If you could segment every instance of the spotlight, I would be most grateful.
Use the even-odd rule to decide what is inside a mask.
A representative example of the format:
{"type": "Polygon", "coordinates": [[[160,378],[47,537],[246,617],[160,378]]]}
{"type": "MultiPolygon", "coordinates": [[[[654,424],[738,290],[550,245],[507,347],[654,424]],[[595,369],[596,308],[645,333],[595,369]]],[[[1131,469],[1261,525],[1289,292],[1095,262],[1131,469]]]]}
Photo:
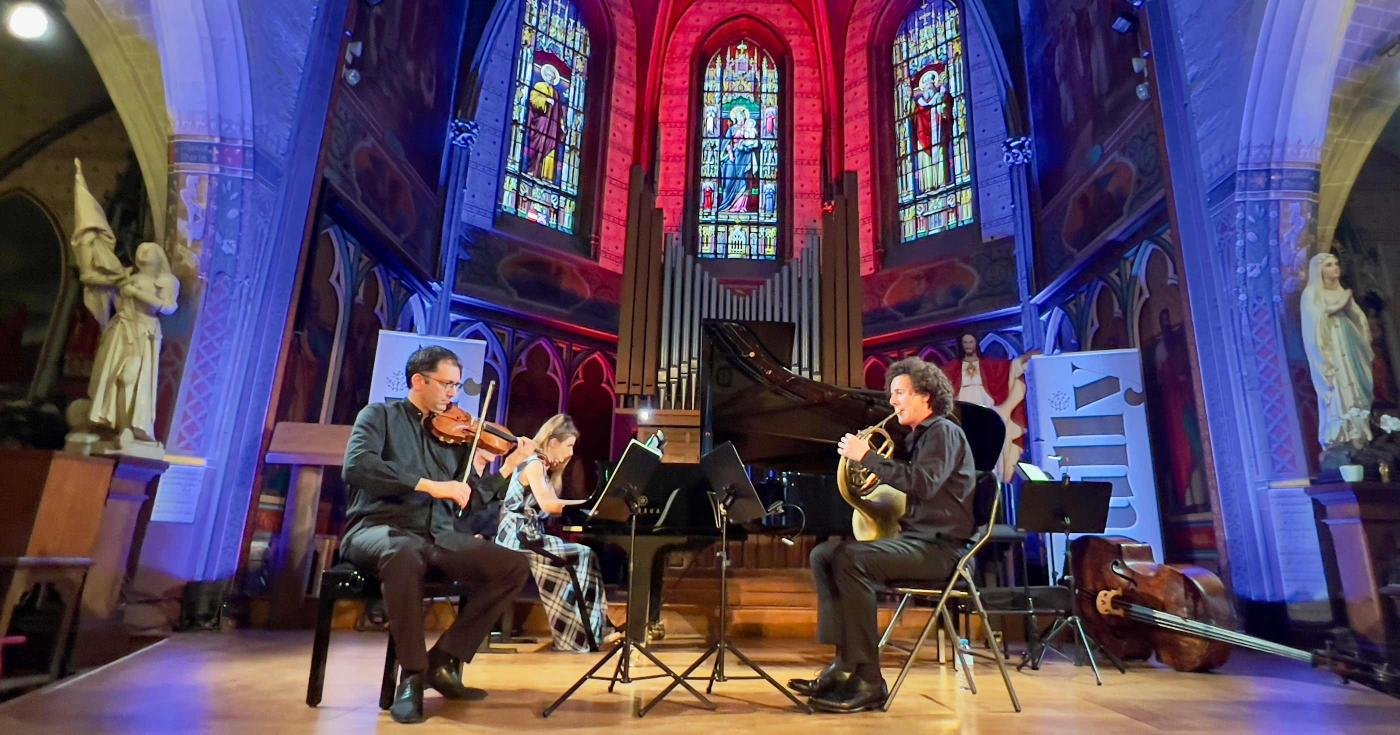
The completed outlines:
{"type": "Polygon", "coordinates": [[[1138,20],[1135,14],[1126,11],[1122,11],[1117,14],[1112,22],[1111,27],[1116,31],[1123,34],[1127,34],[1135,32],[1138,27],[1138,20]]]}
{"type": "Polygon", "coordinates": [[[5,25],[8,32],[16,38],[28,41],[40,39],[49,33],[51,22],[49,10],[39,3],[26,1],[14,3],[5,14],[5,25]]]}
{"type": "Polygon", "coordinates": [[[345,69],[342,76],[345,82],[352,87],[357,85],[361,79],[361,73],[355,69],[345,69]]]}
{"type": "Polygon", "coordinates": [[[1149,85],[1146,83],[1141,83],[1135,86],[1135,92],[1138,99],[1145,102],[1151,100],[1151,91],[1149,85]]]}
{"type": "Polygon", "coordinates": [[[1141,57],[1135,57],[1131,60],[1133,71],[1137,74],[1145,74],[1147,67],[1147,63],[1145,58],[1141,57]]]}

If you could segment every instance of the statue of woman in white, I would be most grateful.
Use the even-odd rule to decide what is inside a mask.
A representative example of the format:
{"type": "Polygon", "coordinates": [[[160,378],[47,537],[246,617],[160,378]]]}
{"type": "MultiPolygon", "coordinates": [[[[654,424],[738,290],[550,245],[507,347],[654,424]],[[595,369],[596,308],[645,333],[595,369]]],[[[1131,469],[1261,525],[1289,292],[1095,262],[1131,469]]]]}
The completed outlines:
{"type": "Polygon", "coordinates": [[[1352,291],[1341,286],[1339,261],[1333,253],[1319,253],[1310,259],[1308,283],[1303,290],[1300,304],[1303,341],[1318,402],[1319,440],[1324,449],[1346,444],[1359,448],[1368,443],[1372,436],[1369,421],[1374,395],[1371,335],[1367,317],[1354,299],[1352,291]]]}
{"type": "Polygon", "coordinates": [[[135,252],[135,272],[121,282],[118,290],[115,313],[102,335],[95,358],[89,389],[91,400],[90,421],[96,429],[117,433],[121,447],[133,441],[153,442],[157,384],[157,370],[162,334],[158,316],[175,312],[180,285],[172,273],[164,251],[154,242],[144,242],[135,252]]]}

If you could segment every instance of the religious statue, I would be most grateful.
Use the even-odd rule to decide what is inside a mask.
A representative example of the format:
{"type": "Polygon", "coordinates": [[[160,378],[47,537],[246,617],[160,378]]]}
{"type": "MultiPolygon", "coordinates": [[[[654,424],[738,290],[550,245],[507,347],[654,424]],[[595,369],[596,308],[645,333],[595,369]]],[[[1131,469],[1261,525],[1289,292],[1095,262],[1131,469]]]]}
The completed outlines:
{"type": "Polygon", "coordinates": [[[175,312],[180,288],[162,248],[154,242],[144,242],[135,250],[135,269],[123,266],[114,253],[115,238],[102,211],[87,186],[76,160],[75,197],[76,224],[73,237],[74,263],[84,288],[84,304],[103,327],[89,383],[89,402],[82,417],[70,416],[70,446],[76,443],[101,449],[114,449],[125,453],[163,456],[163,450],[154,435],[158,364],[161,340],[160,316],[175,312]],[[93,435],[104,438],[100,443],[89,440],[93,435]]]}
{"type": "Polygon", "coordinates": [[[105,328],[111,315],[112,303],[118,284],[129,275],[130,270],[122,265],[115,252],[116,238],[105,214],[88,187],[81,166],[81,161],[75,158],[74,193],[75,224],[70,241],[73,260],[83,292],[83,304],[101,328],[105,328]]]}
{"type": "Polygon", "coordinates": [[[757,173],[756,150],[759,146],[757,125],[748,108],[741,104],[735,104],[730,111],[730,125],[724,135],[726,140],[721,153],[721,194],[720,211],[735,213],[747,213],[753,211],[750,207],[750,177],[757,173]]]}
{"type": "Polygon", "coordinates": [[[172,314],[176,309],[179,287],[162,248],[154,242],[144,242],[135,250],[136,271],[121,283],[116,301],[115,313],[100,341],[89,386],[92,405],[89,416],[92,425],[100,430],[110,432],[118,437],[118,447],[127,448],[135,442],[155,444],[154,430],[158,366],[161,337],[159,316],[172,314]]]}
{"type": "Polygon", "coordinates": [[[1026,357],[1014,360],[983,356],[976,335],[968,333],[960,336],[961,358],[941,366],[953,385],[956,399],[995,409],[1005,423],[1007,430],[999,465],[1001,479],[1009,480],[1023,451],[1017,441],[1026,434],[1027,418],[1024,403],[1026,389],[1024,377],[1026,357]]]}
{"type": "Polygon", "coordinates": [[[1302,292],[1300,307],[1303,341],[1318,402],[1318,439],[1324,451],[1334,448],[1361,448],[1371,441],[1370,414],[1374,396],[1371,335],[1367,317],[1353,297],[1352,291],[1341,286],[1339,261],[1333,253],[1319,253],[1310,259],[1307,285],[1302,292]]]}

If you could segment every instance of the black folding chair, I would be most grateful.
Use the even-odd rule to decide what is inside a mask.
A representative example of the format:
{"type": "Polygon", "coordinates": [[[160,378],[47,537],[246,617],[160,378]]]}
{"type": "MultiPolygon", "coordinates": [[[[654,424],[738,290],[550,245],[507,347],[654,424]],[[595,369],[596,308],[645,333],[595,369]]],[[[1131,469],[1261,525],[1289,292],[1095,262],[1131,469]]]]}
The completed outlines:
{"type": "MultiPolygon", "coordinates": [[[[990,539],[990,519],[995,518],[1001,499],[1001,485],[992,477],[984,475],[985,480],[978,483],[976,494],[990,494],[989,512],[978,519],[980,526],[971,548],[959,559],[952,573],[942,586],[934,587],[923,581],[911,582],[892,581],[886,586],[903,597],[880,642],[881,649],[889,645],[900,618],[913,600],[922,600],[935,603],[935,607],[912,647],[882,707],[887,711],[901,687],[927,637],[941,621],[952,639],[957,640],[956,630],[948,603],[953,600],[971,602],[974,617],[979,619],[993,658],[1005,683],[1010,698],[1017,713],[1022,709],[991,626],[989,617],[981,601],[973,573],[973,563],[990,539]]],[[[977,693],[976,683],[960,646],[953,645],[955,658],[973,694],[977,693]]]]}

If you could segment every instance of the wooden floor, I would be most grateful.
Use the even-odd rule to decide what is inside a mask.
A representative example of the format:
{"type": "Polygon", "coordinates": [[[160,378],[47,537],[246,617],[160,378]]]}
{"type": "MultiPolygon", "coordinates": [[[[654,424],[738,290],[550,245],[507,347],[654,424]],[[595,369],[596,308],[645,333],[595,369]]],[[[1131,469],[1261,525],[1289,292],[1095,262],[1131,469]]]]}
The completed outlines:
{"type": "MultiPolygon", "coordinates": [[[[1090,733],[1097,735],[1152,732],[1393,733],[1400,731],[1400,701],[1355,685],[1344,686],[1328,676],[1291,661],[1240,651],[1221,674],[1183,674],[1153,666],[1134,666],[1126,675],[1108,671],[1102,687],[1095,687],[1090,670],[1055,661],[1038,672],[1012,673],[1026,711],[1015,713],[990,663],[975,666],[980,695],[969,694],[950,668],[921,663],[889,713],[806,716],[791,710],[784,698],[761,681],[732,681],[716,686],[717,712],[701,711],[686,694],[675,694],[642,720],[632,717],[633,698],[648,697],[661,687],[656,681],[637,682],[609,695],[605,683],[592,682],[548,720],[539,718],[541,709],[596,660],[597,656],[553,653],[482,656],[466,670],[469,683],[491,690],[487,701],[469,704],[448,703],[430,693],[425,704],[428,722],[406,731],[377,709],[376,696],[385,638],[382,634],[338,633],[333,637],[324,699],[319,709],[304,705],[310,632],[256,632],[180,634],[111,665],[0,705],[0,733],[94,733],[473,732],[513,731],[612,732],[620,727],[646,732],[770,732],[975,733],[1090,733]]],[[[739,644],[781,679],[807,675],[823,662],[821,647],[754,640],[739,644]]],[[[660,654],[669,665],[684,666],[699,651],[671,647],[660,654]]]]}

